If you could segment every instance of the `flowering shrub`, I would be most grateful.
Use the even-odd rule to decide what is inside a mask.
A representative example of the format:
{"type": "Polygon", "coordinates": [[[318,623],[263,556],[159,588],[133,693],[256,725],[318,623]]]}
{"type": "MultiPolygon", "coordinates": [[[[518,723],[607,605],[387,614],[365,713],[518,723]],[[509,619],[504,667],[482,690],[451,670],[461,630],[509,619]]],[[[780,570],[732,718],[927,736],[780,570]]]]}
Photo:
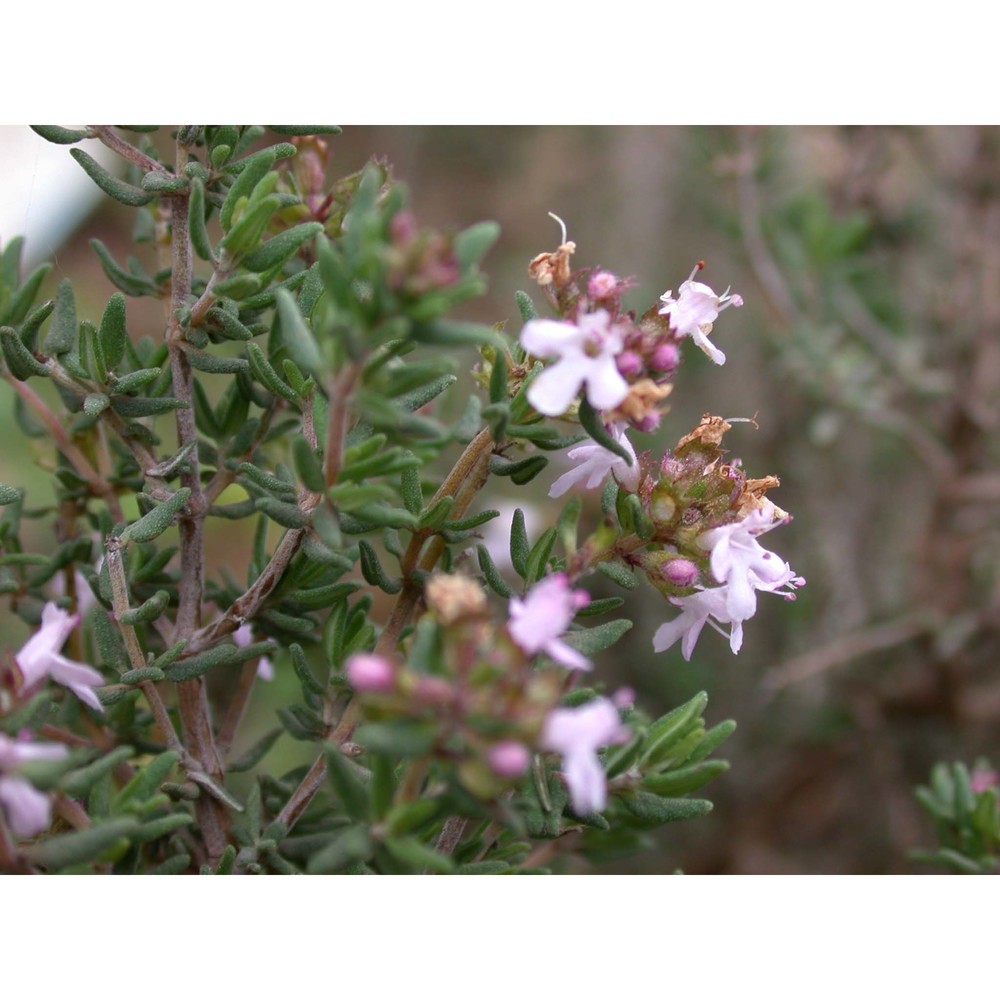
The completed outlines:
{"type": "Polygon", "coordinates": [[[21,430],[51,449],[55,502],[39,509],[15,486],[2,487],[0,588],[34,633],[5,663],[0,681],[0,867],[7,871],[473,873],[549,871],[560,856],[595,861],[641,849],[645,830],[708,813],[711,802],[690,796],[728,766],[710,757],[736,724],[704,725],[705,694],[654,720],[634,706],[632,692],[583,686],[595,661],[633,626],[627,618],[588,623],[621,607],[624,598],[591,599],[586,580],[598,572],[627,592],[645,578],[678,612],[649,637],[651,653],[676,644],[689,660],[706,622],[739,650],[759,592],[792,599],[804,580],[757,538],[789,520],[767,496],[776,477],[752,478],[722,447],[731,423],[710,413],[663,456],[642,449],[640,436],[659,428],[688,337],[720,365],[726,357],[708,338],[721,311],[743,301],[690,278],[639,316],[622,304],[630,283],[603,269],[572,269],[573,242],[537,256],[528,267],[552,316],[540,318],[529,294],[516,295],[523,326],[516,337],[448,315],[484,287],[479,265],[498,232],[487,222],[450,236],[420,227],[386,168],[377,163],[327,186],[327,127],[272,128],[290,140],[259,148],[263,127],[186,126],[174,131],[171,155],[142,130],[38,128],[44,138],[63,145],[104,192],[138,211],[137,233],[152,241],[164,265],[154,274],[92,242],[114,291],[98,319],[79,318],[70,281],[36,305],[48,264],[22,279],[16,240],[0,260],[0,344],[21,430]],[[551,482],[549,496],[601,488],[601,520],[584,526],[576,497],[533,539],[517,510],[508,539],[513,587],[481,538],[497,510],[469,513],[494,476],[521,486],[546,475],[549,453],[565,449],[575,467],[551,482]],[[254,685],[294,674],[299,694],[276,712],[278,725],[247,747],[240,727],[254,685]],[[234,552],[247,583],[205,565],[206,532],[223,523],[246,529],[234,552]],[[475,394],[447,421],[459,347],[479,351],[475,394]],[[132,330],[127,297],[162,301],[163,330],[132,330]],[[49,552],[25,548],[24,518],[47,518],[57,542],[49,552]],[[84,149],[101,141],[126,162],[126,178],[110,175],[84,149]],[[277,764],[288,738],[308,745],[313,763],[288,769],[277,764]]]}

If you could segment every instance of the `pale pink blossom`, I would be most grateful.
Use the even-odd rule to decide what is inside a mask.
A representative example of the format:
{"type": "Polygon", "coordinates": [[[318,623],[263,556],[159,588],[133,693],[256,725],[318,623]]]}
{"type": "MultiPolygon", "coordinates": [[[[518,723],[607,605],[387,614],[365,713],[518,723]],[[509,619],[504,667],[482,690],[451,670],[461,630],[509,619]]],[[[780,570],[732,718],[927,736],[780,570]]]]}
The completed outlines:
{"type": "Polygon", "coordinates": [[[723,635],[728,635],[731,649],[734,654],[738,653],[743,641],[742,619],[736,620],[729,615],[727,608],[728,588],[721,587],[701,590],[687,596],[670,598],[671,603],[680,608],[682,613],[676,618],[660,626],[653,638],[654,651],[663,652],[680,640],[682,654],[685,660],[690,660],[696,642],[705,624],[709,624],[723,635]],[[732,626],[728,634],[720,626],[725,624],[732,626]]]}
{"type": "Polygon", "coordinates": [[[786,522],[783,518],[775,520],[773,504],[752,512],[740,521],[709,530],[698,538],[699,545],[711,550],[710,564],[713,575],[719,583],[727,585],[726,613],[732,621],[741,621],[752,617],[756,610],[756,591],[761,590],[793,596],[795,588],[804,585],[805,580],[795,574],[789,565],[774,553],[763,548],[757,540],[758,536],[786,522]]]}
{"type": "Polygon", "coordinates": [[[1000,785],[1000,774],[992,768],[978,765],[972,769],[970,780],[970,784],[972,791],[978,794],[1000,785]]]}
{"type": "Polygon", "coordinates": [[[67,753],[66,747],[56,744],[34,744],[24,740],[12,739],[0,732],[0,806],[11,832],[18,838],[31,837],[47,829],[51,822],[51,803],[49,797],[34,787],[28,780],[13,773],[21,763],[34,760],[53,760],[65,757],[67,753]]]}
{"type": "Polygon", "coordinates": [[[631,735],[629,729],[621,723],[618,710],[610,699],[597,698],[577,708],[559,708],[552,710],[546,718],[541,738],[543,748],[560,754],[563,759],[563,770],[573,809],[577,815],[584,816],[602,812],[607,805],[607,779],[597,753],[599,747],[627,742],[631,735]]]}
{"type": "Polygon", "coordinates": [[[345,672],[348,680],[354,690],[361,692],[382,693],[390,691],[395,687],[395,671],[392,664],[383,657],[366,653],[354,653],[347,659],[345,666],[345,672]]]}
{"type": "Polygon", "coordinates": [[[617,368],[616,357],[623,349],[623,337],[605,309],[580,316],[578,323],[541,319],[531,320],[525,324],[520,337],[522,346],[535,357],[558,359],[534,378],[527,391],[527,399],[538,412],[550,416],[561,416],[585,387],[588,401],[597,410],[613,409],[624,400],[628,393],[628,384],[617,368]]]}
{"type": "Polygon", "coordinates": [[[555,498],[562,496],[575,484],[582,483],[585,489],[593,489],[601,485],[609,474],[614,474],[615,480],[632,493],[638,489],[640,474],[638,461],[634,450],[625,433],[626,423],[621,422],[610,425],[610,434],[630,454],[632,461],[631,466],[622,458],[593,441],[578,445],[567,452],[567,458],[577,463],[575,467],[561,476],[552,484],[548,496],[555,498]]]}
{"type": "MultiPolygon", "coordinates": [[[[233,642],[240,647],[248,646],[255,641],[252,632],[252,628],[249,623],[245,623],[232,634],[233,642]]],[[[273,663],[269,657],[261,656],[258,661],[257,676],[261,680],[269,682],[274,679],[275,673],[273,663]]]]}
{"type": "Polygon", "coordinates": [[[501,777],[511,779],[519,777],[527,771],[531,761],[531,755],[527,747],[517,741],[506,740],[498,743],[491,747],[487,755],[488,762],[494,773],[501,777]]]}
{"type": "Polygon", "coordinates": [[[719,297],[710,286],[692,280],[701,268],[700,263],[692,272],[688,280],[681,284],[677,298],[673,298],[671,290],[660,296],[665,305],[658,312],[669,317],[670,325],[678,337],[688,336],[717,364],[724,364],[727,356],[709,340],[712,327],[720,312],[728,307],[739,307],[743,305],[742,297],[727,291],[719,297]]]}
{"type": "Polygon", "coordinates": [[[526,654],[533,655],[543,652],[569,669],[590,670],[593,664],[587,658],[564,642],[561,637],[579,609],[589,603],[589,596],[585,591],[572,589],[565,574],[555,573],[534,585],[523,598],[514,597],[510,600],[508,631],[512,639],[526,654]]]}
{"type": "Polygon", "coordinates": [[[83,702],[98,712],[104,711],[93,689],[104,684],[104,677],[94,668],[68,659],[59,652],[69,635],[79,624],[79,615],[71,615],[51,602],[47,602],[43,609],[40,629],[27,640],[15,657],[26,688],[31,689],[38,685],[47,677],[67,687],[83,702]]]}

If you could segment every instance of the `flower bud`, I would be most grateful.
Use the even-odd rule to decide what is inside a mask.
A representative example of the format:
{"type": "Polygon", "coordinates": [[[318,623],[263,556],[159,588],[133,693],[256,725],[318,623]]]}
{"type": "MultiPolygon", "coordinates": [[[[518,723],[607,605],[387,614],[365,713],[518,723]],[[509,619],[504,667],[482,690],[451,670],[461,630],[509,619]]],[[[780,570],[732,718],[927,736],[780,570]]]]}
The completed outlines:
{"type": "Polygon", "coordinates": [[[617,370],[626,378],[633,377],[641,373],[643,366],[641,357],[636,353],[632,351],[624,351],[616,357],[617,370]]]}
{"type": "Polygon", "coordinates": [[[395,671],[391,663],[382,657],[372,654],[356,653],[349,658],[345,666],[345,673],[350,684],[356,692],[383,693],[393,690],[395,686],[395,671]]]}
{"type": "Polygon", "coordinates": [[[649,360],[649,364],[652,369],[663,372],[670,372],[676,369],[679,362],[679,352],[677,346],[671,342],[664,342],[656,347],[649,360]]]}
{"type": "Polygon", "coordinates": [[[616,276],[606,271],[596,271],[590,277],[588,283],[588,295],[593,299],[605,299],[615,294],[618,286],[618,280],[616,276]]]}
{"type": "Polygon", "coordinates": [[[688,587],[693,586],[698,577],[698,568],[691,560],[681,557],[666,562],[661,568],[662,575],[668,581],[678,587],[688,587]]]}
{"type": "Polygon", "coordinates": [[[490,749],[487,755],[488,762],[494,773],[501,777],[510,779],[519,777],[525,773],[530,765],[531,756],[529,751],[523,744],[510,740],[506,740],[496,744],[490,749]]]}

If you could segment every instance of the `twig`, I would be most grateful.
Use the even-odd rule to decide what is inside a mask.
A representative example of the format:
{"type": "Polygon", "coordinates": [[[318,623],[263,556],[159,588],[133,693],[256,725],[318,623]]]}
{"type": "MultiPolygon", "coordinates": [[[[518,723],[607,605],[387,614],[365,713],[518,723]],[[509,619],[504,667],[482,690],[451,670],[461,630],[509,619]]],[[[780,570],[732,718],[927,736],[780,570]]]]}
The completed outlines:
{"type": "Polygon", "coordinates": [[[446,819],[434,849],[439,853],[446,855],[451,855],[460,841],[465,831],[468,821],[466,817],[454,815],[446,819]]]}
{"type": "Polygon", "coordinates": [[[794,658],[777,667],[773,668],[764,675],[760,686],[769,699],[788,686],[865,655],[902,644],[933,629],[933,623],[924,612],[901,617],[895,621],[834,639],[830,643],[794,658]]]}
{"type": "Polygon", "coordinates": [[[103,125],[90,125],[86,127],[105,145],[124,158],[135,164],[147,172],[153,171],[164,172],[165,169],[163,165],[123,139],[111,126],[103,125]]]}
{"type": "Polygon", "coordinates": [[[241,669],[236,689],[233,693],[222,724],[219,730],[216,742],[219,754],[224,758],[228,755],[236,732],[245,713],[258,671],[258,657],[244,663],[241,669]]]}

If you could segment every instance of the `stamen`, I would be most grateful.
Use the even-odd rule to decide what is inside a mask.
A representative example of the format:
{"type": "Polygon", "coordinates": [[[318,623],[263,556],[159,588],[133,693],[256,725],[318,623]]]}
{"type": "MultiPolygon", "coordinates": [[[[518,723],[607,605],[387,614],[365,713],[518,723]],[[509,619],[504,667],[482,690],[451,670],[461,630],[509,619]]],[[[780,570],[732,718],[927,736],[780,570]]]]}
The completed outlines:
{"type": "Polygon", "coordinates": [[[561,228],[562,237],[561,238],[561,243],[564,244],[567,242],[567,228],[564,222],[561,218],[550,211],[547,214],[559,224],[561,228]]]}

